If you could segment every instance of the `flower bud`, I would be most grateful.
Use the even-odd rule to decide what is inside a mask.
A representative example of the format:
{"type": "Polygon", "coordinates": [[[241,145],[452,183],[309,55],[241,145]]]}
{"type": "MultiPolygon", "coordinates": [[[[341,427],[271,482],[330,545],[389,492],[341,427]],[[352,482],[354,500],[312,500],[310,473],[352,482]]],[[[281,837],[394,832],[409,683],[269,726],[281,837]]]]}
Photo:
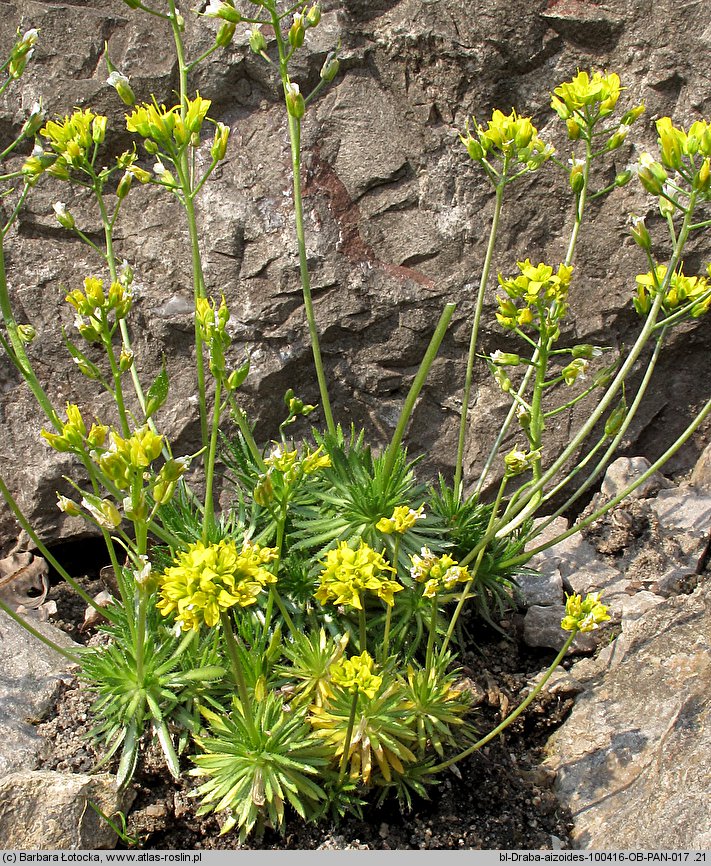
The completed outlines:
{"type": "Polygon", "coordinates": [[[44,123],[46,115],[42,110],[40,103],[35,102],[32,107],[30,115],[22,127],[22,134],[24,137],[31,138],[37,133],[44,123]]]}
{"type": "Polygon", "coordinates": [[[58,493],[57,494],[57,505],[60,511],[70,516],[80,516],[81,512],[77,504],[72,500],[58,493]]]}
{"type": "Polygon", "coordinates": [[[220,47],[225,48],[231,44],[236,30],[236,24],[231,22],[225,21],[218,30],[215,41],[215,44],[220,47]]]}
{"type": "Polygon", "coordinates": [[[106,134],[107,120],[106,116],[98,115],[94,117],[92,124],[92,139],[95,144],[99,144],[103,143],[106,134]]]}
{"type": "Polygon", "coordinates": [[[305,110],[305,104],[303,96],[301,95],[299,85],[295,83],[289,82],[286,86],[286,103],[289,114],[299,120],[304,116],[305,110]]]}
{"type": "Polygon", "coordinates": [[[56,218],[60,225],[66,229],[71,230],[75,228],[75,220],[71,213],[67,210],[64,202],[56,202],[53,206],[56,218]]]}
{"type": "Polygon", "coordinates": [[[273,501],[274,493],[273,486],[269,475],[262,475],[254,490],[253,497],[256,504],[262,507],[266,507],[273,501]]]}
{"type": "Polygon", "coordinates": [[[107,79],[107,84],[115,88],[116,91],[123,103],[130,107],[134,106],[136,102],[135,95],[130,85],[129,80],[126,76],[116,70],[112,71],[107,79]]]}
{"type": "Polygon", "coordinates": [[[605,435],[609,437],[614,437],[619,431],[627,415],[627,406],[626,402],[623,398],[609,416],[605,425],[605,435]]]}
{"type": "Polygon", "coordinates": [[[631,227],[630,232],[636,244],[643,249],[648,251],[651,250],[651,238],[644,221],[644,218],[639,216],[631,215],[631,227]]]}
{"type": "Polygon", "coordinates": [[[658,203],[659,211],[661,216],[666,219],[669,217],[674,215],[676,208],[675,203],[664,196],[659,196],[658,203]]]}
{"type": "Polygon", "coordinates": [[[242,19],[241,14],[233,7],[232,0],[211,0],[203,14],[208,17],[212,17],[221,19],[227,23],[233,25],[239,23],[242,19]]]}
{"type": "Polygon", "coordinates": [[[299,48],[303,45],[305,34],[305,29],[303,21],[303,15],[297,12],[294,16],[294,20],[288,34],[288,39],[290,44],[294,49],[299,48]]]}
{"type": "Polygon", "coordinates": [[[132,184],[133,176],[130,172],[126,171],[118,184],[116,194],[120,201],[122,200],[127,196],[132,184]]]}
{"type": "Polygon", "coordinates": [[[484,158],[484,150],[479,140],[470,135],[466,138],[460,137],[467,150],[468,154],[472,160],[479,162],[484,158]]]}
{"type": "Polygon", "coordinates": [[[152,175],[147,171],[137,166],[133,165],[127,169],[141,184],[145,184],[150,182],[152,175]]]}
{"type": "Polygon", "coordinates": [[[569,140],[579,140],[581,133],[581,128],[578,122],[573,118],[567,118],[566,123],[569,140]]]}
{"type": "Polygon", "coordinates": [[[655,196],[659,196],[668,177],[667,173],[661,164],[657,162],[647,153],[643,153],[640,159],[637,171],[639,179],[646,191],[655,196]]]}
{"type": "Polygon", "coordinates": [[[622,124],[626,126],[630,126],[644,113],[645,109],[644,103],[629,110],[623,114],[621,121],[622,124]]]}
{"type": "Polygon", "coordinates": [[[230,133],[230,128],[225,124],[218,122],[216,125],[214,138],[211,150],[211,158],[216,162],[224,159],[226,153],[227,145],[230,133]]]}
{"type": "Polygon", "coordinates": [[[256,54],[260,54],[267,50],[267,45],[266,40],[261,31],[261,24],[255,24],[252,28],[248,29],[247,33],[251,50],[256,54]]]}
{"type": "Polygon", "coordinates": [[[119,359],[119,369],[121,373],[127,372],[133,365],[134,361],[134,354],[131,350],[123,349],[120,354],[119,359]]]}
{"type": "Polygon", "coordinates": [[[339,70],[339,61],[334,52],[329,52],[320,71],[320,78],[329,84],[335,78],[339,70]]]}
{"type": "Polygon", "coordinates": [[[319,23],[321,19],[321,8],[319,3],[315,3],[306,14],[304,21],[306,27],[316,27],[319,23]]]}
{"type": "Polygon", "coordinates": [[[149,155],[154,156],[159,153],[159,148],[156,142],[155,142],[150,139],[146,139],[143,144],[146,151],[149,155]]]}
{"type": "Polygon", "coordinates": [[[36,330],[31,324],[21,324],[17,326],[18,336],[21,342],[26,345],[32,342],[36,336],[36,330]]]}
{"type": "Polygon", "coordinates": [[[574,359],[581,358],[586,359],[590,359],[598,357],[601,355],[603,350],[599,347],[589,344],[581,344],[574,346],[571,350],[571,354],[574,359]]]}
{"type": "Polygon", "coordinates": [[[697,189],[703,192],[708,192],[711,184],[711,166],[709,157],[706,157],[699,171],[695,180],[695,185],[697,189]]]}
{"type": "Polygon", "coordinates": [[[566,385],[573,385],[578,378],[584,379],[588,364],[587,360],[583,358],[576,358],[560,371],[566,385]]]}
{"type": "Polygon", "coordinates": [[[520,363],[520,357],[518,354],[503,352],[498,350],[493,353],[490,356],[492,363],[497,366],[518,366],[520,363]]]}
{"type": "Polygon", "coordinates": [[[577,194],[581,192],[585,184],[584,170],[584,166],[582,163],[575,161],[569,175],[569,180],[572,190],[577,194]]]}
{"type": "Polygon", "coordinates": [[[614,181],[616,187],[622,187],[628,184],[632,176],[632,171],[626,170],[617,174],[614,181]]]}

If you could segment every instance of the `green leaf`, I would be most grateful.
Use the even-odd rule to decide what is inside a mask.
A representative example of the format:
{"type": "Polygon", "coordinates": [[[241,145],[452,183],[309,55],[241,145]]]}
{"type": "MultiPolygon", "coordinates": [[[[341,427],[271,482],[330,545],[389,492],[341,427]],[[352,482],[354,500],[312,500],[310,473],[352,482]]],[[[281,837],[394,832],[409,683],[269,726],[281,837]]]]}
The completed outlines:
{"type": "Polygon", "coordinates": [[[146,419],[150,418],[166,401],[169,389],[169,382],[166,369],[164,356],[162,362],[162,369],[148,390],[146,403],[145,414],[146,419]]]}

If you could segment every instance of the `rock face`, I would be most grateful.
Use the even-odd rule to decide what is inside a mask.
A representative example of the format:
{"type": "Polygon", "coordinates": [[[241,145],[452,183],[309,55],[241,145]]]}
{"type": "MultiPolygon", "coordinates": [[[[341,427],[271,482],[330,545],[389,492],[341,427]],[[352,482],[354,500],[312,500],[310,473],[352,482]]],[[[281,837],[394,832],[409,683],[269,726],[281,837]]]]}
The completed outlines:
{"type": "Polygon", "coordinates": [[[587,663],[587,688],[578,698],[571,716],[549,742],[549,766],[557,771],[556,794],[572,811],[575,824],[573,838],[576,847],[588,849],[708,849],[711,844],[711,817],[708,807],[708,756],[711,745],[711,593],[705,584],[692,595],[667,599],[626,627],[621,636],[592,663],[587,663]]]}
{"type": "MultiPolygon", "coordinates": [[[[42,750],[46,745],[36,733],[31,723],[40,719],[51,706],[70,663],[47,647],[8,617],[5,613],[0,612],[0,777],[17,770],[30,770],[36,767],[42,750]]],[[[32,620],[33,627],[64,648],[74,646],[74,642],[65,634],[49,624],[32,620]]]]}
{"type": "Polygon", "coordinates": [[[83,774],[67,775],[50,771],[15,772],[0,779],[0,836],[6,849],[33,850],[97,850],[113,848],[116,842],[116,834],[110,826],[89,804],[93,803],[104,815],[113,820],[117,810],[125,810],[132,802],[134,793],[117,793],[115,777],[107,774],[87,775],[83,774]]]}
{"type": "MultiPolygon", "coordinates": [[[[443,303],[457,300],[458,312],[415,413],[409,437],[411,452],[429,454],[429,472],[450,470],[455,450],[456,420],[473,299],[486,243],[493,192],[456,139],[472,111],[482,120],[495,107],[532,114],[542,136],[556,145],[564,162],[572,148],[548,110],[549,90],[581,68],[617,69],[623,76],[625,105],[646,101],[647,115],[636,136],[643,151],[654,147],[653,119],[666,114],[686,123],[711,110],[703,63],[709,33],[703,5],[634,0],[618,15],[617,4],[538,0],[512,14],[509,2],[396,0],[326,0],[321,26],[310,33],[293,77],[309,90],[329,49],[342,42],[342,73],[308,113],[303,130],[308,243],[318,323],[338,421],[366,426],[376,442],[386,442],[443,303]]],[[[282,394],[289,386],[314,403],[317,393],[301,300],[289,192],[289,158],[284,116],[272,70],[249,51],[241,29],[229,50],[214,54],[190,84],[214,102],[211,114],[232,126],[229,158],[198,201],[208,293],[224,292],[233,314],[235,362],[251,349],[252,369],[243,398],[262,442],[276,434],[282,394]]],[[[6,48],[17,28],[38,27],[42,40],[16,97],[0,100],[0,133],[6,142],[39,96],[53,116],[87,105],[110,116],[107,161],[128,145],[121,104],[106,83],[105,42],[113,63],[129,76],[138,98],[169,102],[176,85],[175,64],[159,20],[132,11],[119,0],[54,3],[4,2],[0,48],[6,48]]],[[[173,394],[157,420],[182,454],[193,449],[196,438],[195,382],[190,371],[191,294],[186,225],[175,202],[159,190],[135,185],[116,229],[116,250],[133,264],[140,293],[131,324],[139,374],[150,384],[165,352],[173,394]]],[[[55,223],[51,203],[64,200],[90,238],[99,226],[87,196],[58,182],[43,182],[34,190],[6,247],[9,280],[18,320],[32,322],[39,334],[30,351],[40,376],[58,405],[77,399],[88,414],[112,421],[105,399],[91,395],[61,344],[59,322],[70,328],[73,317],[61,298],[86,276],[101,273],[101,262],[55,223]]],[[[592,221],[579,238],[570,327],[581,341],[617,346],[629,343],[637,322],[629,307],[636,273],[647,269],[643,256],[621,228],[629,210],[655,221],[654,203],[634,183],[589,210],[592,221]]],[[[45,539],[74,535],[83,528],[56,511],[54,493],[72,466],[40,444],[41,421],[14,370],[4,363],[0,372],[0,412],[4,433],[0,454],[7,483],[45,539]]],[[[629,448],[652,459],[671,443],[705,394],[711,366],[707,328],[699,326],[673,333],[669,355],[660,364],[651,398],[629,435],[629,448]]],[[[573,220],[566,178],[548,164],[541,179],[526,180],[513,187],[503,214],[494,267],[509,273],[519,259],[560,261],[573,220]]],[[[468,472],[481,464],[504,411],[503,399],[481,365],[466,461],[468,472]]],[[[210,47],[216,24],[194,16],[185,3],[186,39],[190,58],[210,47]]],[[[493,322],[491,297],[481,347],[487,352],[507,346],[493,322]]],[[[559,420],[549,428],[551,453],[570,436],[571,427],[559,420]]],[[[18,533],[8,511],[0,509],[0,542],[8,543],[18,533]]],[[[630,144],[617,152],[616,171],[638,156],[630,144]]],[[[685,262],[699,271],[706,259],[691,246],[685,262]]],[[[692,465],[698,444],[678,456],[676,469],[692,465]]]]}

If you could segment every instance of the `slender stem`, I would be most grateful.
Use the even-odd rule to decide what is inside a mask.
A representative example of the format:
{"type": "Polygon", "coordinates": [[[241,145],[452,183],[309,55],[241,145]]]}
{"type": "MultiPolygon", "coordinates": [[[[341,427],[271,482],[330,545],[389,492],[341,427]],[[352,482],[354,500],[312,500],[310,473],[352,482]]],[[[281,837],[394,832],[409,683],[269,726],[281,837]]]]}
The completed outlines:
{"type": "Polygon", "coordinates": [[[577,633],[577,630],[571,632],[561,650],[544,676],[522,703],[495,728],[491,732],[463,751],[451,758],[428,769],[428,773],[432,774],[440,772],[459,762],[481,748],[497,736],[514,721],[528,706],[536,697],[565,656],[577,633]]]}
{"type": "Polygon", "coordinates": [[[257,731],[252,713],[251,702],[235,639],[229,614],[227,611],[221,611],[221,618],[227,651],[230,658],[233,676],[238,691],[244,719],[251,736],[257,740],[257,731]]]}
{"type": "Polygon", "coordinates": [[[228,394],[228,401],[232,411],[232,416],[238,424],[239,429],[256,464],[260,471],[264,472],[266,468],[260,451],[256,443],[245,412],[238,404],[232,392],[228,394]]]}
{"type": "Polygon", "coordinates": [[[453,303],[446,304],[405,401],[392,439],[385,454],[384,477],[388,477],[393,469],[406,428],[410,420],[417,399],[421,391],[427,376],[439,350],[441,344],[456,307],[453,303]]]}
{"type": "Polygon", "coordinates": [[[452,617],[440,650],[440,657],[443,657],[454,632],[455,627],[476,577],[487,547],[494,534],[495,523],[508,481],[508,476],[504,474],[495,499],[484,536],[477,547],[466,557],[461,561],[460,566],[467,565],[470,560],[476,556],[476,560],[471,570],[471,577],[464,586],[452,617]]]}
{"type": "Polygon", "coordinates": [[[698,428],[711,412],[711,400],[709,400],[680,437],[643,473],[623,490],[591,514],[561,534],[541,545],[525,553],[501,562],[499,568],[509,568],[527,562],[533,556],[554,546],[590,525],[609,511],[622,501],[656,472],[674,455],[698,428]]]}
{"type": "Polygon", "coordinates": [[[361,608],[359,610],[359,648],[361,653],[367,650],[367,640],[366,617],[364,606],[364,599],[362,591],[359,595],[360,595],[361,608]]]}
{"type": "Polygon", "coordinates": [[[428,640],[426,649],[425,666],[428,680],[430,675],[433,658],[433,653],[437,623],[438,603],[437,594],[435,594],[431,601],[431,607],[428,640]]]}
{"type": "Polygon", "coordinates": [[[341,784],[344,778],[350,754],[351,743],[357,709],[359,693],[357,684],[355,684],[348,725],[344,742],[344,749],[340,764],[338,782],[341,784]]]}
{"type": "Polygon", "coordinates": [[[331,407],[326,378],[322,360],[319,337],[312,297],[305,238],[301,180],[300,121],[288,113],[288,123],[292,154],[293,192],[300,271],[305,312],[306,314],[322,407],[327,428],[330,434],[335,434],[336,429],[331,407]]]}
{"type": "Polygon", "coordinates": [[[473,372],[481,318],[485,296],[503,202],[503,197],[505,186],[505,179],[500,179],[496,186],[495,193],[495,204],[486,253],[482,270],[471,332],[463,393],[457,454],[454,481],[454,491],[456,496],[461,499],[464,450],[468,425],[468,416],[473,377],[473,372]]]}
{"type": "Polygon", "coordinates": [[[20,616],[8,605],[0,598],[0,610],[12,619],[26,631],[41,642],[50,649],[75,664],[80,664],[80,657],[77,655],[63,648],[36,629],[20,616]]]}
{"type": "Polygon", "coordinates": [[[206,464],[205,495],[202,534],[203,543],[207,544],[210,531],[214,523],[214,476],[221,409],[221,379],[216,377],[212,425],[209,443],[209,450],[206,464]]]}

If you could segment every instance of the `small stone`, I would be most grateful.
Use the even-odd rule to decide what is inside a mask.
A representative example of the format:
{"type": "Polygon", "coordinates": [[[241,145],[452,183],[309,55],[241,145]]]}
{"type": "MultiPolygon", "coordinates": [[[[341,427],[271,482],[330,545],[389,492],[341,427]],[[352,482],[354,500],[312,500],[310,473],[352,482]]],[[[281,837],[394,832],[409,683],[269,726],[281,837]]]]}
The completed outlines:
{"type": "MultiPolygon", "coordinates": [[[[602,484],[601,491],[604,496],[611,499],[622,492],[642,475],[651,467],[651,463],[644,457],[620,457],[609,466],[602,484]]],[[[652,497],[662,489],[674,487],[673,483],[667,479],[659,472],[655,472],[633,491],[628,496],[632,499],[642,499],[652,497]]]]}

